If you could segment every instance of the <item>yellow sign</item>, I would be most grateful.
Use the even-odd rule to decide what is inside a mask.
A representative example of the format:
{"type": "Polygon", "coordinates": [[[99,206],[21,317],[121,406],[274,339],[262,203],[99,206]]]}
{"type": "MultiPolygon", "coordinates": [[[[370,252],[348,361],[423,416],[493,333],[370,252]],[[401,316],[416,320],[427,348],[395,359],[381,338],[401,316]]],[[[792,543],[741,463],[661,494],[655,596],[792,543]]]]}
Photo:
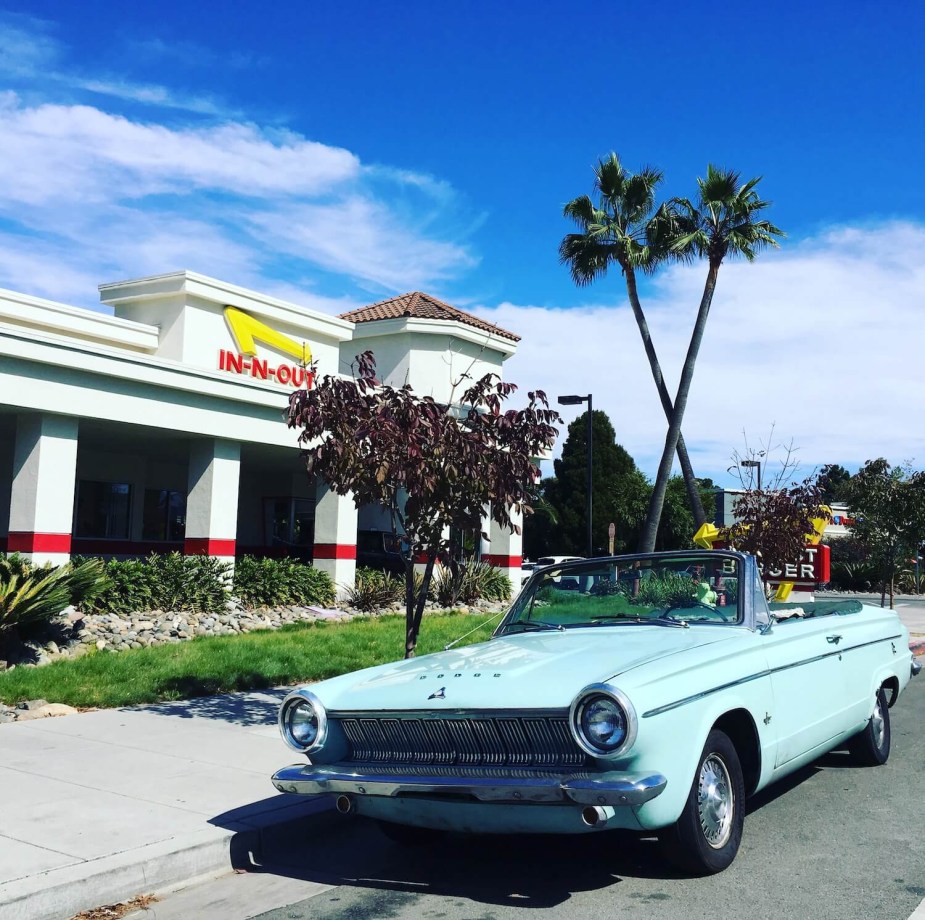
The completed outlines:
{"type": "Polygon", "coordinates": [[[259,320],[232,306],[226,306],[224,310],[225,317],[237,348],[237,352],[221,349],[219,353],[219,369],[237,375],[247,375],[257,380],[266,380],[286,386],[297,387],[304,385],[311,387],[313,374],[308,369],[312,359],[310,348],[306,342],[299,342],[267,325],[259,320]],[[294,359],[298,364],[283,362],[274,367],[268,360],[257,357],[256,342],[260,342],[294,359]]]}
{"type": "Polygon", "coordinates": [[[305,368],[311,361],[311,352],[306,342],[299,342],[275,330],[241,310],[227,305],[224,310],[224,314],[239,350],[242,354],[253,356],[257,354],[255,342],[259,341],[298,360],[305,368]]]}
{"type": "MultiPolygon", "coordinates": [[[[727,529],[721,530],[711,523],[706,521],[698,530],[693,537],[694,546],[707,549],[712,549],[716,543],[727,543],[729,534],[727,529]]],[[[831,517],[831,509],[824,505],[819,508],[824,516],[812,519],[813,533],[808,535],[806,540],[809,545],[816,545],[820,543],[822,536],[831,517]]],[[[779,584],[773,600],[779,602],[786,601],[793,589],[795,583],[786,581],[779,584]]]]}

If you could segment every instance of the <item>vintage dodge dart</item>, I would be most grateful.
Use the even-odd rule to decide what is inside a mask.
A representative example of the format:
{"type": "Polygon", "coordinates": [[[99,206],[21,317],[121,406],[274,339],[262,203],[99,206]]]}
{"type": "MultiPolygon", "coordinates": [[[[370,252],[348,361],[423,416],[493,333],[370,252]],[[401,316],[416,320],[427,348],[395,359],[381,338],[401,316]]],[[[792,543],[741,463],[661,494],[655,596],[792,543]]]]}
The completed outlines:
{"type": "Polygon", "coordinates": [[[734,860],[742,837],[746,798],[832,749],[845,744],[856,764],[882,765],[890,755],[890,708],[919,667],[910,653],[907,631],[894,612],[848,600],[769,606],[755,559],[733,551],[687,551],[571,561],[535,571],[488,642],[343,675],[288,694],[278,719],[284,741],[310,761],[278,770],[272,781],[280,792],[334,795],[338,812],[370,816],[396,841],[421,842],[441,831],[484,833],[589,833],[617,827],[658,834],[669,859],[694,874],[720,872],[734,860]]]}

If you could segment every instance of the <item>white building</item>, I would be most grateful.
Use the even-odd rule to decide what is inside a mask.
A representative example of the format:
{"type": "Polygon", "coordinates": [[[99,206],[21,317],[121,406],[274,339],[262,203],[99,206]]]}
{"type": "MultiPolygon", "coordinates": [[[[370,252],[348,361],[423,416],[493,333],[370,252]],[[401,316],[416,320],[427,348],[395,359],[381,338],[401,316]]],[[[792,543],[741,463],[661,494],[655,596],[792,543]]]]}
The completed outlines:
{"type": "MultiPolygon", "coordinates": [[[[385,529],[375,508],[360,509],[309,479],[300,458],[296,433],[283,421],[289,392],[304,383],[306,361],[316,359],[320,375],[347,372],[355,354],[370,349],[375,353],[380,378],[445,401],[458,374],[501,373],[503,362],[516,351],[518,337],[420,292],[403,295],[336,318],[198,274],[186,271],[100,286],[100,300],[114,310],[113,316],[0,289],[0,550],[24,553],[38,562],[62,563],[72,555],[134,556],[176,550],[189,554],[208,554],[229,561],[242,554],[297,555],[328,571],[339,586],[352,583],[356,565],[358,531],[385,529]]],[[[520,538],[492,525],[490,546],[482,557],[506,570],[517,585],[521,559],[520,538]]]]}

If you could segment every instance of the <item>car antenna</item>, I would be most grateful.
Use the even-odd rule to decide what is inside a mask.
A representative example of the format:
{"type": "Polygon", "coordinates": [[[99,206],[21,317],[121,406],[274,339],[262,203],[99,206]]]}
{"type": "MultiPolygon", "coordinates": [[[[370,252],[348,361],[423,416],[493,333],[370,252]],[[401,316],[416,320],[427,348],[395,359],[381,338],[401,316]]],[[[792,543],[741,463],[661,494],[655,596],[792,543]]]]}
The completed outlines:
{"type": "Polygon", "coordinates": [[[505,615],[508,611],[505,609],[486,620],[480,623],[472,629],[446,645],[443,650],[447,651],[451,649],[464,639],[481,628],[494,620],[505,615]]]}

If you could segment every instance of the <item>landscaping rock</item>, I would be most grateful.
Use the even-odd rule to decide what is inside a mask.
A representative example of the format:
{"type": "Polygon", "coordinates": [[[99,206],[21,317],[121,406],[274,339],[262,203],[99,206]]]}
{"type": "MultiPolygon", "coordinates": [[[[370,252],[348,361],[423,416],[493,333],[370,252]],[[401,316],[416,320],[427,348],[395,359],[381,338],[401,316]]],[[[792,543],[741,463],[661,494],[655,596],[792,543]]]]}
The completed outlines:
{"type": "Polygon", "coordinates": [[[65,715],[76,714],[78,710],[68,705],[57,703],[49,703],[43,700],[32,700],[17,704],[16,708],[11,708],[0,703],[0,724],[7,724],[13,722],[21,722],[65,715]]]}
{"type": "Polygon", "coordinates": [[[47,700],[41,699],[36,699],[34,700],[22,701],[16,704],[16,710],[23,711],[32,711],[40,709],[45,706],[49,705],[47,700]]]}

